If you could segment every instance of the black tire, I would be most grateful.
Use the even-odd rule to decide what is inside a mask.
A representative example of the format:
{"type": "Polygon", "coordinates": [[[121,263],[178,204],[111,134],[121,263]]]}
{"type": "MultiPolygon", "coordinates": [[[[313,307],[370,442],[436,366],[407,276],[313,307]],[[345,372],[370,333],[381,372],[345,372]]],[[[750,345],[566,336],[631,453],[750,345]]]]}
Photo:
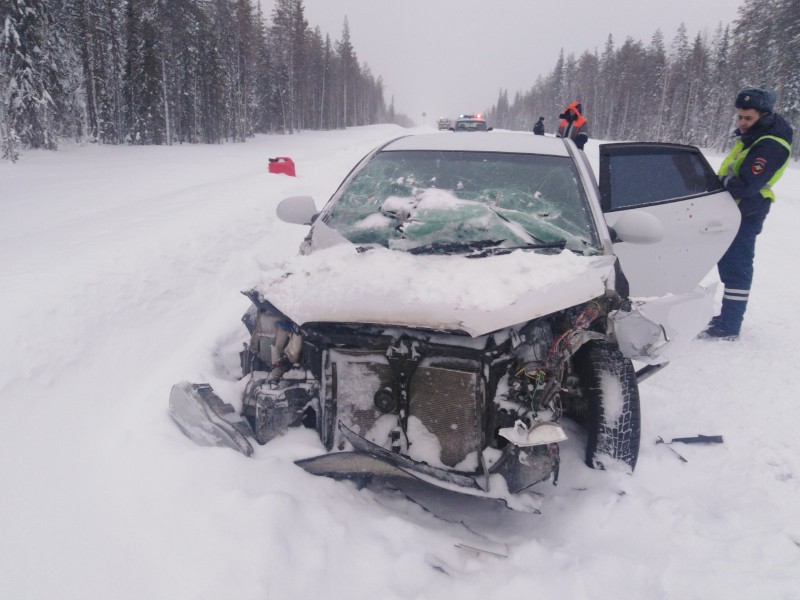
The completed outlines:
{"type": "Polygon", "coordinates": [[[603,469],[612,461],[619,461],[634,469],[638,458],[641,430],[640,400],[636,375],[631,361],[623,356],[617,347],[605,341],[590,341],[575,356],[576,369],[580,378],[580,385],[585,411],[584,421],[587,431],[585,462],[591,468],[603,469]]]}

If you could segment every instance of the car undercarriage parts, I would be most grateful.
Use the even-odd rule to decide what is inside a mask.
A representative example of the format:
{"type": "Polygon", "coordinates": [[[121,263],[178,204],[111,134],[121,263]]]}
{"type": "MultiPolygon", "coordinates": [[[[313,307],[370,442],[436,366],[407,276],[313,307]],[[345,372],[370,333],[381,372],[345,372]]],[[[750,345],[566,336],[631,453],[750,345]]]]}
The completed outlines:
{"type": "Polygon", "coordinates": [[[670,445],[675,443],[696,444],[704,444],[723,443],[723,436],[719,435],[715,435],[709,436],[700,434],[696,436],[688,437],[672,438],[670,442],[665,441],[660,435],[656,441],[656,445],[664,445],[684,463],[688,463],[688,459],[684,457],[674,449],[669,447],[670,445]]]}
{"type": "MultiPolygon", "coordinates": [[[[688,463],[688,459],[687,459],[674,449],[668,447],[667,449],[675,455],[680,461],[684,463],[688,463]]],[[[660,435],[656,440],[656,445],[663,444],[667,444],[660,435]]]]}
{"type": "Polygon", "coordinates": [[[687,437],[673,438],[670,442],[662,441],[660,443],[668,444],[679,443],[695,444],[700,443],[723,443],[723,436],[717,435],[709,436],[700,434],[692,437],[687,437]]]}
{"type": "Polygon", "coordinates": [[[317,395],[317,384],[304,378],[296,381],[289,379],[252,379],[245,391],[242,413],[250,425],[255,438],[260,444],[264,444],[286,432],[289,427],[301,425],[305,419],[314,414],[313,405],[317,395]]]}
{"type": "Polygon", "coordinates": [[[553,485],[557,485],[560,461],[559,454],[559,447],[557,443],[525,447],[520,447],[513,444],[506,445],[500,458],[491,469],[490,474],[498,473],[505,479],[509,492],[513,494],[521,492],[536,484],[553,477],[553,485]]]}
{"type": "Polygon", "coordinates": [[[208,384],[193,384],[185,381],[174,385],[171,390],[169,401],[169,414],[184,434],[199,445],[228,447],[249,456],[253,454],[253,449],[247,437],[253,434],[247,422],[236,414],[234,408],[220,399],[208,384]]]}
{"type": "Polygon", "coordinates": [[[520,447],[529,447],[543,445],[564,441],[568,438],[561,426],[553,422],[545,421],[535,423],[531,426],[526,425],[522,420],[517,420],[513,427],[501,428],[498,433],[513,444],[520,447]]]}
{"type": "MultiPolygon", "coordinates": [[[[366,483],[372,474],[382,476],[389,474],[398,475],[398,470],[408,475],[417,474],[465,488],[488,491],[488,484],[478,482],[485,479],[477,474],[467,473],[435,467],[423,462],[415,461],[403,455],[392,452],[359,436],[340,421],[337,427],[354,448],[356,452],[340,452],[302,460],[295,463],[311,473],[336,478],[354,479],[366,483]]],[[[510,493],[518,493],[537,483],[546,480],[552,475],[556,484],[559,464],[558,446],[556,442],[532,447],[522,448],[508,443],[497,462],[485,473],[487,483],[490,475],[500,474],[505,480],[510,493]]]]}
{"type": "Polygon", "coordinates": [[[561,373],[564,363],[586,342],[593,339],[606,339],[603,334],[588,329],[593,322],[604,312],[598,302],[594,301],[589,303],[574,317],[572,326],[564,331],[552,344],[545,363],[548,370],[552,373],[557,374],[561,373]]]}
{"type": "Polygon", "coordinates": [[[390,451],[359,436],[339,420],[338,428],[351,445],[357,450],[371,455],[399,468],[404,468],[424,474],[439,480],[469,488],[481,489],[476,480],[468,474],[431,466],[426,463],[415,461],[398,453],[390,451]]]}
{"type": "Polygon", "coordinates": [[[619,310],[611,311],[608,316],[613,325],[616,340],[622,353],[628,358],[651,365],[666,364],[673,356],[679,356],[705,326],[713,315],[714,298],[717,283],[706,286],[699,286],[690,293],[667,296],[632,302],[629,310],[619,310]]]}
{"type": "MultiPolygon", "coordinates": [[[[400,426],[407,444],[411,444],[408,438],[408,420],[410,412],[410,404],[411,398],[410,383],[422,357],[419,351],[419,342],[410,339],[406,336],[401,336],[386,350],[386,359],[394,374],[394,387],[399,413],[400,426]]],[[[396,444],[393,439],[393,448],[396,444]]]]}
{"type": "Polygon", "coordinates": [[[271,371],[271,378],[278,378],[294,364],[300,362],[303,342],[302,337],[296,327],[284,316],[272,307],[260,300],[257,291],[251,290],[243,293],[255,304],[245,314],[242,319],[251,335],[250,343],[246,345],[240,356],[243,373],[246,375],[254,371],[264,370],[271,371]]]}
{"type": "Polygon", "coordinates": [[[382,413],[387,414],[391,414],[396,412],[398,408],[398,402],[390,387],[384,387],[375,392],[373,398],[373,402],[376,408],[382,413]]]}
{"type": "Polygon", "coordinates": [[[661,348],[667,344],[668,340],[663,327],[647,317],[638,308],[627,311],[618,310],[610,313],[609,318],[613,321],[617,341],[621,351],[626,357],[648,363],[656,364],[665,360],[659,358],[661,348]]]}
{"type": "Polygon", "coordinates": [[[640,369],[636,371],[637,382],[641,383],[651,376],[662,370],[664,368],[670,363],[665,362],[660,364],[654,365],[646,365],[640,369]]]}

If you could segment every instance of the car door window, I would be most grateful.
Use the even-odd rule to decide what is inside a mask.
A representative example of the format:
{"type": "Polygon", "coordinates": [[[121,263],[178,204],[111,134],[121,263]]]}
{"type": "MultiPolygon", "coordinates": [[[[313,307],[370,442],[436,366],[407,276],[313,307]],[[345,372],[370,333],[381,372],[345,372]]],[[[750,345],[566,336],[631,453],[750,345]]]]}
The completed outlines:
{"type": "Polygon", "coordinates": [[[604,213],[640,206],[653,205],[718,192],[724,189],[719,179],[698,150],[694,147],[665,144],[636,143],[620,145],[608,144],[601,147],[601,166],[600,181],[601,203],[604,213]]]}

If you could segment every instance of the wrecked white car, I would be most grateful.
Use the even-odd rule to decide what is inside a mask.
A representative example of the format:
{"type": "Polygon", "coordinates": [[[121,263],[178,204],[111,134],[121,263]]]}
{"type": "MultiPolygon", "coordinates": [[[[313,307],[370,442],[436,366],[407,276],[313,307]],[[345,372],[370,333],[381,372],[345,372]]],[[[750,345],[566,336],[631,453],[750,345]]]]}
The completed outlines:
{"type": "Polygon", "coordinates": [[[496,131],[492,136],[417,135],[398,138],[374,150],[357,165],[319,213],[311,197],[292,197],[279,204],[278,215],[284,221],[312,226],[298,257],[265,275],[260,285],[246,293],[254,304],[243,320],[252,336],[241,354],[242,373],[247,382],[240,409],[223,402],[208,385],[182,382],[172,388],[169,413],[185,433],[198,443],[228,446],[247,454],[293,427],[314,427],[328,452],[298,463],[310,472],[366,482],[383,478],[486,491],[495,484],[513,494],[559,475],[559,443],[566,438],[561,420],[570,418],[586,427],[585,464],[601,469],[615,462],[632,470],[637,462],[640,433],[639,381],[668,363],[670,352],[695,335],[710,319],[714,290],[698,286],[730,244],[738,227],[739,211],[698,149],[689,146],[639,143],[601,145],[599,187],[587,158],[568,140],[496,131]]]}

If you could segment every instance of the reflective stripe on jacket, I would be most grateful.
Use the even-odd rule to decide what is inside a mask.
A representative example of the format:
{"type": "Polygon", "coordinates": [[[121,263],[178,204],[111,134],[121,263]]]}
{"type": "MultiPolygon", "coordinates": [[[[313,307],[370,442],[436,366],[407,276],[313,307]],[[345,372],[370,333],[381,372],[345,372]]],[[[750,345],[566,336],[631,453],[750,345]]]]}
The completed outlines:
{"type": "MultiPolygon", "coordinates": [[[[787,167],[789,163],[791,155],[791,146],[787,141],[780,137],[772,135],[765,135],[756,139],[749,147],[745,148],[744,143],[741,139],[737,140],[729,154],[724,160],[717,174],[723,177],[731,175],[739,178],[740,168],[750,150],[763,140],[772,140],[778,143],[787,150],[787,156],[784,162],[761,188],[760,193],[763,197],[775,202],[775,195],[771,188],[780,178],[787,167]]],[[[742,198],[736,198],[737,202],[742,198]]]]}

